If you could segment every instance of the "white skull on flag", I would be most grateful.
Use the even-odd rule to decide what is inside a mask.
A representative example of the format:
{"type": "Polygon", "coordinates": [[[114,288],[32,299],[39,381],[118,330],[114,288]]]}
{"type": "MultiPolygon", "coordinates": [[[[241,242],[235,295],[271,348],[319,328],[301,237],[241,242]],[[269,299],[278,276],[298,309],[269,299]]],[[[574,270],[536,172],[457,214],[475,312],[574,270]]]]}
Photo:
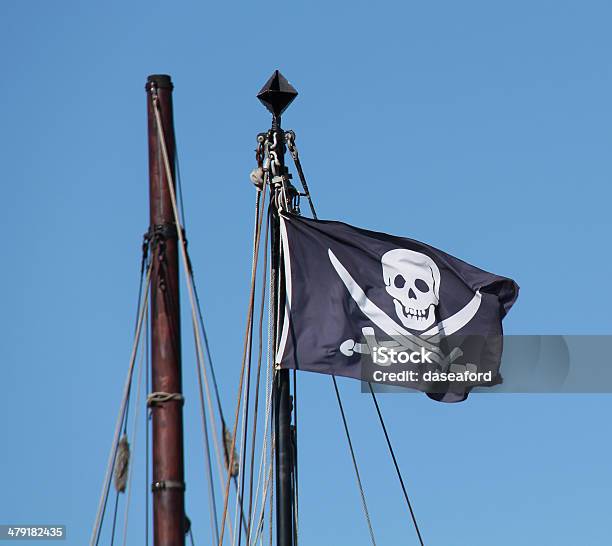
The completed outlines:
{"type": "Polygon", "coordinates": [[[424,254],[406,249],[395,249],[387,252],[381,257],[381,262],[386,290],[393,299],[397,316],[405,327],[417,331],[425,331],[435,323],[435,310],[439,302],[440,278],[440,272],[434,261],[424,254]]]}

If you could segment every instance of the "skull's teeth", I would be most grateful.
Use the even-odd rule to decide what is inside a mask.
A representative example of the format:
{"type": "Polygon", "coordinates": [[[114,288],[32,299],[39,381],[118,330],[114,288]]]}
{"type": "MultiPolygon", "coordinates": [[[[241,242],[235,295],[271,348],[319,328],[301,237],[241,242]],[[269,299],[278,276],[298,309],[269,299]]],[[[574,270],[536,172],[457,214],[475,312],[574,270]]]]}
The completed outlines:
{"type": "Polygon", "coordinates": [[[415,318],[418,320],[425,319],[428,317],[429,309],[421,310],[416,310],[412,308],[408,308],[406,314],[410,316],[411,318],[415,318]]]}

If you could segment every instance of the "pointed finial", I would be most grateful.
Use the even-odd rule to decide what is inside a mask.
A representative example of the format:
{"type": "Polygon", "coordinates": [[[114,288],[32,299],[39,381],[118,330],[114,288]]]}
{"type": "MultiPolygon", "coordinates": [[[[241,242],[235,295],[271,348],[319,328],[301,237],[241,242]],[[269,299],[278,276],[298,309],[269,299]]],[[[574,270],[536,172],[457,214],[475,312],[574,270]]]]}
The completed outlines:
{"type": "Polygon", "coordinates": [[[299,93],[277,69],[275,71],[262,88],[257,95],[257,97],[275,117],[280,116],[291,103],[299,93]]]}

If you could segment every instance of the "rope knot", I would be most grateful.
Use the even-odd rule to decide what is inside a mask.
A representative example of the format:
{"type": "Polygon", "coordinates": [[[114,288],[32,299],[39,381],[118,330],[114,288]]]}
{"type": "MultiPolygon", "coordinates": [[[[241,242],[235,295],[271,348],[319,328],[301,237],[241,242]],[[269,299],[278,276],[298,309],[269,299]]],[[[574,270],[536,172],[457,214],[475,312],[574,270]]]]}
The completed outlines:
{"type": "Polygon", "coordinates": [[[147,407],[154,407],[160,404],[170,401],[179,401],[184,404],[184,396],[180,393],[154,392],[147,395],[147,407]]]}

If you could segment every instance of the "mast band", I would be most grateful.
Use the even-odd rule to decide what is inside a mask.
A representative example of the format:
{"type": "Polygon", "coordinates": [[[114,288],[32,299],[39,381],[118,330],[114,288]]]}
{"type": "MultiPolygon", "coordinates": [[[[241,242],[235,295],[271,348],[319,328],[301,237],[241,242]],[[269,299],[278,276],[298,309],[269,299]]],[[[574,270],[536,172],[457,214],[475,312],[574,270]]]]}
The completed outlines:
{"type": "Polygon", "coordinates": [[[178,489],[183,491],[187,488],[185,482],[172,480],[160,480],[162,481],[153,482],[151,485],[151,491],[154,493],[161,490],[174,489],[178,489]]]}

